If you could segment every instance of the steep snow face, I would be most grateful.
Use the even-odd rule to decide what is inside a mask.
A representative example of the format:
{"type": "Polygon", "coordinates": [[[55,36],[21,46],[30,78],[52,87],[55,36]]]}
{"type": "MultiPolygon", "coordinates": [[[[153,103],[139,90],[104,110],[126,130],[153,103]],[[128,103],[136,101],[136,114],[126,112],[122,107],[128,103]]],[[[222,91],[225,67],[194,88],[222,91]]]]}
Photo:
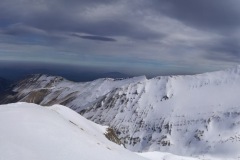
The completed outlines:
{"type": "MultiPolygon", "coordinates": [[[[85,117],[95,122],[113,127],[119,137],[128,149],[135,151],[166,151],[182,155],[198,155],[207,154],[230,158],[236,158],[240,156],[239,146],[240,148],[240,97],[240,65],[235,68],[223,71],[202,74],[190,76],[171,76],[157,77],[149,80],[144,77],[139,77],[121,80],[107,79],[100,79],[92,82],[82,83],[75,83],[67,81],[58,77],[36,76],[25,80],[18,84],[14,89],[16,95],[11,97],[16,100],[34,102],[44,105],[50,105],[56,103],[66,104],[65,105],[80,113],[85,117]]],[[[8,96],[3,99],[9,100],[8,96]]]]}
{"type": "Polygon", "coordinates": [[[68,108],[58,105],[46,108],[34,104],[20,103],[4,105],[0,105],[0,160],[67,160],[65,159],[72,160],[98,160],[109,159],[120,160],[124,159],[129,160],[143,160],[145,159],[127,150],[122,147],[107,140],[104,135],[105,127],[103,127],[87,120],[68,108]]]}
{"type": "Polygon", "coordinates": [[[160,77],[122,87],[107,94],[101,101],[81,112],[87,118],[99,123],[109,125],[115,128],[120,137],[124,141],[127,148],[134,151],[167,151],[181,155],[204,154],[211,154],[230,157],[238,157],[240,153],[239,149],[240,145],[239,139],[240,131],[239,120],[240,122],[240,66],[229,70],[190,76],[182,76],[160,77]]]}

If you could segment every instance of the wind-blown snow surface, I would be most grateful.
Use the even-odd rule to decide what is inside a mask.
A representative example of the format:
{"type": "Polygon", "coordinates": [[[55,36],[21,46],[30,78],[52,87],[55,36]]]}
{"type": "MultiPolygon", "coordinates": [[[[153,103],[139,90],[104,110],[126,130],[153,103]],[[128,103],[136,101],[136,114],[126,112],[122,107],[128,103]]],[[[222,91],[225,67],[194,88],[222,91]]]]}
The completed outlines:
{"type": "MultiPolygon", "coordinates": [[[[215,158],[210,156],[204,156],[206,155],[199,157],[194,157],[196,158],[191,157],[187,157],[175,155],[170,153],[160,152],[146,152],[142,153],[136,153],[141,156],[149,159],[150,160],[220,160],[220,159],[219,158],[215,158]]],[[[228,159],[222,158],[221,160],[233,160],[234,159],[228,159]]]]}
{"type": "MultiPolygon", "coordinates": [[[[240,66],[228,70],[189,76],[170,76],[158,77],[151,79],[146,79],[146,76],[120,80],[108,79],[99,79],[91,82],[83,83],[75,83],[56,77],[40,75],[29,78],[16,85],[13,91],[17,93],[12,98],[18,101],[25,101],[48,105],[59,103],[63,104],[80,113],[85,117],[97,123],[110,126],[115,129],[119,137],[128,149],[135,151],[165,151],[181,155],[200,155],[207,154],[221,157],[237,159],[240,155],[240,66]]],[[[7,101],[9,97],[3,99],[7,101]]]]}
{"type": "Polygon", "coordinates": [[[0,160],[147,160],[107,140],[103,134],[105,130],[104,127],[98,125],[85,119],[73,111],[63,106],[57,105],[46,108],[34,104],[20,103],[4,105],[0,105],[0,160]]]}

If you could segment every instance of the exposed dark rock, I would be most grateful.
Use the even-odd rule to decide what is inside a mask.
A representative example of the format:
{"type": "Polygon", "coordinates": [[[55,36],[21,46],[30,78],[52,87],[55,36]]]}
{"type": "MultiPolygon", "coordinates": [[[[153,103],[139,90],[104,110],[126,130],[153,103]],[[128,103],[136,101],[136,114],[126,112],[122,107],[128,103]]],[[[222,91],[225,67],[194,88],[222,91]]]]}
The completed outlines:
{"type": "Polygon", "coordinates": [[[106,137],[107,138],[111,141],[119,145],[123,145],[122,144],[120,140],[115,132],[112,128],[107,128],[107,130],[105,134],[104,134],[106,137]]]}

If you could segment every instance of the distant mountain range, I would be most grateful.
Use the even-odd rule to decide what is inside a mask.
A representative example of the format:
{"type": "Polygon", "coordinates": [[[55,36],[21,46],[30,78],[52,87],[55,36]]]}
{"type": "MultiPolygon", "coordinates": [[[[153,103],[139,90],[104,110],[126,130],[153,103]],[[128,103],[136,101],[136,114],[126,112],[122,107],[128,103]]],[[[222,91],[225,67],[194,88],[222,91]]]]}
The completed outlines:
{"type": "Polygon", "coordinates": [[[9,88],[12,82],[11,81],[0,77],[0,92],[4,91],[5,89],[9,88]]]}
{"type": "Polygon", "coordinates": [[[99,78],[128,78],[132,76],[129,76],[129,75],[118,72],[107,72],[105,73],[99,74],[99,78]]]}
{"type": "Polygon", "coordinates": [[[131,77],[133,76],[118,72],[113,71],[107,72],[95,70],[90,70],[86,68],[78,67],[72,67],[46,64],[46,65],[40,64],[36,65],[32,64],[26,65],[28,64],[18,64],[10,66],[4,65],[6,66],[1,66],[1,63],[0,66],[0,77],[14,81],[21,79],[22,79],[27,75],[35,74],[38,73],[52,75],[58,75],[66,78],[72,81],[79,82],[85,82],[90,81],[101,78],[107,78],[105,77],[112,78],[124,78],[131,77]]]}
{"type": "Polygon", "coordinates": [[[148,79],[144,76],[121,79],[105,78],[99,79],[89,82],[84,82],[78,83],[67,80],[61,77],[44,75],[40,74],[30,76],[16,83],[10,90],[0,97],[0,104],[23,101],[48,106],[55,104],[61,104],[66,106],[79,113],[88,119],[100,124],[109,126],[114,130],[125,147],[133,151],[165,151],[180,155],[196,156],[203,155],[212,155],[218,157],[232,158],[237,159],[240,154],[240,71],[240,66],[222,71],[201,74],[188,76],[162,76],[148,79]]]}

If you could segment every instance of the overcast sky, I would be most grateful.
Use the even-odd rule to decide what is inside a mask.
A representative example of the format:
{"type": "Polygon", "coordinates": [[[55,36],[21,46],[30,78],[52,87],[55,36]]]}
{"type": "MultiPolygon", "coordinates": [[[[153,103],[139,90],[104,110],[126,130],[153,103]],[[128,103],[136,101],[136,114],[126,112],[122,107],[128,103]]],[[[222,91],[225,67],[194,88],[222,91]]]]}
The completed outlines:
{"type": "Polygon", "coordinates": [[[0,61],[40,62],[101,68],[108,68],[108,70],[117,71],[130,74],[147,74],[151,75],[172,74],[180,74],[197,73],[221,69],[233,66],[240,63],[240,0],[0,0],[0,61]]]}

